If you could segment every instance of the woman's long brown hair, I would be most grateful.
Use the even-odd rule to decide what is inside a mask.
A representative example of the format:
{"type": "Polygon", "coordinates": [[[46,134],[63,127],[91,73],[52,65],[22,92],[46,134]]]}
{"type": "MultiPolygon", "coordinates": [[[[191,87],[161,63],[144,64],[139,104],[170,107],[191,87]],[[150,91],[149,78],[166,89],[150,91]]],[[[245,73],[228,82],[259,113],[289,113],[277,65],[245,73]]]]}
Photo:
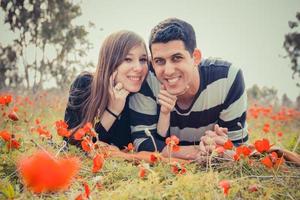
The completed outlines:
{"type": "Polygon", "coordinates": [[[108,92],[109,82],[110,77],[112,74],[123,61],[131,49],[136,46],[141,45],[145,47],[145,51],[147,52],[145,43],[142,38],[133,32],[129,31],[120,31],[110,35],[106,38],[102,44],[99,54],[98,65],[95,73],[91,74],[92,80],[90,87],[79,96],[85,97],[85,101],[81,102],[83,103],[78,106],[81,108],[81,122],[74,128],[72,130],[73,134],[77,130],[82,127],[88,122],[95,123],[95,118],[97,117],[101,118],[108,104],[109,98],[108,92]]]}

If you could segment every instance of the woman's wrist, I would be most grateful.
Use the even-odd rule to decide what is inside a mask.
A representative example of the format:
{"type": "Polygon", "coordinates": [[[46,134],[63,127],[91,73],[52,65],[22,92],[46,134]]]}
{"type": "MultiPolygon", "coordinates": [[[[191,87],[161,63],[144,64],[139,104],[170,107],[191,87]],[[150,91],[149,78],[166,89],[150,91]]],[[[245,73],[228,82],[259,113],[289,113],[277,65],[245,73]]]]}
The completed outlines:
{"type": "Polygon", "coordinates": [[[120,115],[121,114],[118,114],[107,107],[106,108],[105,110],[111,115],[117,119],[119,119],[120,115]]]}

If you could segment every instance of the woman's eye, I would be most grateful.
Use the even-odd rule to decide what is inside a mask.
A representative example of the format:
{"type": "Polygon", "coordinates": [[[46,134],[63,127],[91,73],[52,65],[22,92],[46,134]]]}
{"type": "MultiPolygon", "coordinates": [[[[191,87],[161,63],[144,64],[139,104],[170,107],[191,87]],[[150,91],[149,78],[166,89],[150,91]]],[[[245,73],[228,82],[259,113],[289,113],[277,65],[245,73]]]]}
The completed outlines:
{"type": "Polygon", "coordinates": [[[147,63],[148,60],[145,58],[141,58],[140,61],[140,63],[144,63],[142,64],[147,63]]]}
{"type": "Polygon", "coordinates": [[[129,62],[133,61],[132,60],[131,58],[125,58],[124,61],[129,62]]]}

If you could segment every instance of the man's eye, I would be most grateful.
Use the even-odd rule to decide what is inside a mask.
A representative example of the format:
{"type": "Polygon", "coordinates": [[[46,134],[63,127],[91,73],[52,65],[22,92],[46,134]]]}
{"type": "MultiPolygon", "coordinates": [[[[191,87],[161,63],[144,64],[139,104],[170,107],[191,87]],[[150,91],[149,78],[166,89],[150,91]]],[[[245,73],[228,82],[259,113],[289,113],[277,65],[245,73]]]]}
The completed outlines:
{"type": "Polygon", "coordinates": [[[172,60],[175,62],[178,62],[183,58],[179,56],[175,56],[175,58],[174,56],[172,60]]]}
{"type": "Polygon", "coordinates": [[[157,59],[156,61],[155,59],[155,64],[160,65],[164,65],[165,63],[165,61],[161,59],[157,59]]]}

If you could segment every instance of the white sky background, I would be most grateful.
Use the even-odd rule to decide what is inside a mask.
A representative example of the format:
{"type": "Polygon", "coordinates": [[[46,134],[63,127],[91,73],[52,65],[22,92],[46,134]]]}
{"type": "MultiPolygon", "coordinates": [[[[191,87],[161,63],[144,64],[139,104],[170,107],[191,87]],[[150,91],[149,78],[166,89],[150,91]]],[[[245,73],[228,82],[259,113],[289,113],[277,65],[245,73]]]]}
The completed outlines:
{"type": "MultiPolygon", "coordinates": [[[[101,43],[106,36],[113,32],[123,29],[132,30],[139,34],[148,42],[150,31],[158,22],[170,17],[176,17],[185,20],[193,25],[196,33],[198,49],[200,48],[204,58],[213,57],[218,57],[229,61],[242,69],[244,74],[246,85],[249,89],[255,83],[261,86],[275,87],[278,91],[279,95],[286,93],[293,101],[300,93],[300,88],[296,88],[296,83],[291,77],[290,63],[289,59],[282,58],[286,53],[283,47],[284,35],[290,31],[288,24],[288,20],[296,20],[295,16],[297,11],[300,11],[300,0],[184,0],[186,1],[172,0],[81,0],[82,16],[76,20],[76,23],[88,25],[89,20],[95,24],[95,28],[90,30],[88,38],[94,47],[88,54],[87,59],[97,63],[97,59],[101,43]]],[[[11,37],[7,31],[8,28],[1,21],[0,28],[0,43],[6,41],[11,37]]],[[[3,18],[1,13],[0,17],[3,18]]]]}

